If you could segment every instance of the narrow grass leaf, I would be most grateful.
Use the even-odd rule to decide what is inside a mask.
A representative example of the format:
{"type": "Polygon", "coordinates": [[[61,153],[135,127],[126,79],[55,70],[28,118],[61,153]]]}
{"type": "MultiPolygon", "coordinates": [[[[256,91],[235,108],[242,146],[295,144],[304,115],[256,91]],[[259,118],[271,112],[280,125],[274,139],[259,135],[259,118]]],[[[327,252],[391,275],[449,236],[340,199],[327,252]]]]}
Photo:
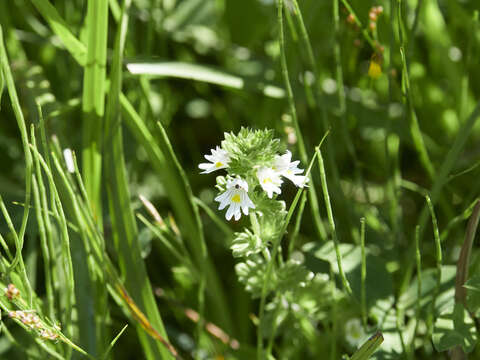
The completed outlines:
{"type": "Polygon", "coordinates": [[[353,355],[350,359],[351,360],[368,360],[373,353],[378,349],[384,340],[382,334],[383,333],[378,332],[375,334],[362,345],[353,355]]]}
{"type": "Polygon", "coordinates": [[[207,66],[180,62],[164,62],[160,63],[128,63],[127,68],[130,73],[137,75],[149,75],[157,77],[169,77],[186,79],[204,82],[240,90],[256,90],[263,93],[265,96],[273,98],[283,98],[285,95],[285,91],[278,87],[260,82],[256,82],[219,70],[207,66]]]}

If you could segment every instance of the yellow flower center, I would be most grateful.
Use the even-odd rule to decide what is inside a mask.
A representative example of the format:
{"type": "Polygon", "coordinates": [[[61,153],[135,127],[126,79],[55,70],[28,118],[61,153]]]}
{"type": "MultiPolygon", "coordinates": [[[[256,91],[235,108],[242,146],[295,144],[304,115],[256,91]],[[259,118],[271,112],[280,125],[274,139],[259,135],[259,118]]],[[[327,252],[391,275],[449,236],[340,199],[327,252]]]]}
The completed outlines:
{"type": "Polygon", "coordinates": [[[264,184],[272,182],[271,178],[265,178],[263,181],[264,184]]]}
{"type": "Polygon", "coordinates": [[[232,196],[231,201],[236,203],[240,203],[241,201],[240,195],[238,194],[234,194],[236,195],[232,196]]]}
{"type": "Polygon", "coordinates": [[[224,165],[223,164],[223,163],[219,161],[215,163],[215,167],[218,168],[224,165]]]}

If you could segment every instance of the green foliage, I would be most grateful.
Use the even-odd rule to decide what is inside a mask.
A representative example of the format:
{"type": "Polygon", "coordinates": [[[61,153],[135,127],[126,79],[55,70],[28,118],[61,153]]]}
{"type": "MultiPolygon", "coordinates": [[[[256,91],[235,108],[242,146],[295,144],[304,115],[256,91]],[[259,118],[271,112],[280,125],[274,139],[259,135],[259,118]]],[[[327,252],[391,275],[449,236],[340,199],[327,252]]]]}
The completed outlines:
{"type": "Polygon", "coordinates": [[[234,234],[235,237],[230,247],[232,251],[232,255],[235,257],[248,257],[253,254],[256,254],[262,251],[265,247],[261,237],[252,233],[248,228],[243,232],[234,234]]]}
{"type": "MultiPolygon", "coordinates": [[[[237,263],[235,266],[235,271],[237,275],[240,282],[244,284],[245,290],[251,293],[253,298],[259,298],[261,295],[263,286],[265,279],[266,264],[260,256],[250,256],[245,259],[245,261],[237,263]]],[[[267,292],[272,291],[275,287],[273,282],[269,282],[268,285],[267,292]]]]}
{"type": "Polygon", "coordinates": [[[468,353],[472,352],[477,342],[478,336],[476,327],[472,318],[462,304],[457,304],[440,314],[436,321],[432,340],[435,347],[439,352],[453,349],[457,346],[460,346],[464,352],[468,353]]]}
{"type": "Polygon", "coordinates": [[[360,0],[168,0],[0,1],[0,259],[1,359],[196,359],[293,359],[408,360],[479,358],[480,277],[477,226],[480,217],[478,143],[480,139],[479,68],[480,30],[478,1],[360,0]],[[232,190],[235,179],[245,181],[249,188],[229,195],[229,206],[240,193],[253,203],[228,221],[215,198],[232,190]],[[219,145],[230,161],[212,174],[198,174],[204,155],[219,145]],[[291,169],[307,169],[293,180],[276,168],[281,155],[292,154],[291,169]],[[309,187],[298,187],[306,175],[309,187]]]}
{"type": "Polygon", "coordinates": [[[230,133],[225,133],[225,140],[222,141],[222,148],[228,152],[231,158],[231,163],[228,165],[232,175],[239,174],[249,174],[253,177],[254,171],[260,167],[265,166],[269,167],[273,165],[274,156],[278,153],[280,145],[279,140],[274,138],[274,134],[272,130],[258,130],[252,131],[246,128],[242,128],[237,135],[230,133]]]}
{"type": "Polygon", "coordinates": [[[480,310],[480,275],[474,274],[464,285],[467,290],[467,302],[468,310],[475,315],[477,318],[480,310]]]}

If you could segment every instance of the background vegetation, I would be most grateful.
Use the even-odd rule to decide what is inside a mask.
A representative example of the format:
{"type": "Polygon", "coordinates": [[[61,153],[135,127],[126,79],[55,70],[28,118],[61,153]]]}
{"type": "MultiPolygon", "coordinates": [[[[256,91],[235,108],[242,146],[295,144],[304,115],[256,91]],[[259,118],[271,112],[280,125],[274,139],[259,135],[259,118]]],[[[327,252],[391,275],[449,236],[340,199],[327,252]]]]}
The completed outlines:
{"type": "MultiPolygon", "coordinates": [[[[283,241],[283,251],[322,279],[324,284],[303,294],[293,291],[295,276],[283,296],[276,293],[265,314],[262,345],[276,358],[337,359],[352,353],[365,339],[379,329],[385,340],[374,356],[380,359],[460,359],[465,351],[478,358],[479,247],[472,243],[480,210],[474,208],[480,188],[478,102],[480,89],[478,1],[474,0],[283,1],[257,0],[73,0],[67,1],[13,0],[0,2],[0,76],[1,118],[0,128],[1,288],[14,283],[20,295],[8,291],[0,297],[2,312],[0,347],[1,359],[61,358],[167,359],[177,352],[183,358],[251,359],[257,356],[258,301],[243,286],[256,281],[251,273],[239,283],[230,246],[235,232],[243,230],[247,220],[226,222],[216,206],[212,177],[199,175],[198,162],[224,138],[224,132],[237,133],[241,128],[270,129],[307,169],[323,136],[329,132],[321,148],[341,259],[351,293],[340,278],[318,163],[313,162],[311,187],[301,197],[283,241]],[[62,153],[65,148],[73,149],[78,161],[75,172],[67,169],[62,153]],[[10,312],[35,310],[41,323],[10,312]],[[468,279],[470,291],[461,285],[468,279]]],[[[293,185],[282,194],[288,209],[296,194],[293,185]]]]}

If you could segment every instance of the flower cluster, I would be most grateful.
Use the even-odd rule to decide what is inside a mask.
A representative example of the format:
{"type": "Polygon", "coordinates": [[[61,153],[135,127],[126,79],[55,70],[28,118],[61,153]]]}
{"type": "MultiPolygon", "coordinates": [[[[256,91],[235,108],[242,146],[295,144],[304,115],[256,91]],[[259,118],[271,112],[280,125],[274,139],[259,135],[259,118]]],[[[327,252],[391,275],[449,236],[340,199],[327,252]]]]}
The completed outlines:
{"type": "Polygon", "coordinates": [[[10,300],[14,300],[12,299],[17,298],[20,296],[20,292],[16,287],[14,284],[10,283],[4,290],[5,296],[10,300]]]}
{"type": "Polygon", "coordinates": [[[17,310],[19,311],[10,311],[7,315],[11,318],[20,320],[23,324],[31,328],[32,329],[37,328],[35,329],[39,329],[43,326],[40,323],[40,318],[36,314],[34,310],[28,311],[29,310],[25,311],[17,310]]]}
{"type": "Polygon", "coordinates": [[[45,325],[37,314],[35,310],[18,310],[14,311],[10,311],[8,314],[9,318],[16,319],[29,328],[27,329],[34,330],[43,340],[49,340],[53,341],[59,339],[58,331],[60,331],[60,326],[56,325],[51,329],[45,325]]]}
{"type": "MultiPolygon", "coordinates": [[[[44,340],[58,340],[59,338],[60,327],[58,325],[48,326],[37,314],[36,310],[13,310],[8,312],[9,318],[14,319],[22,323],[26,328],[28,330],[36,332],[38,336],[44,340]]],[[[11,301],[15,300],[20,298],[20,292],[14,284],[10,283],[4,290],[5,296],[11,301]]]]}
{"type": "Polygon", "coordinates": [[[383,8],[384,7],[380,6],[375,7],[375,6],[371,8],[369,12],[369,18],[370,22],[369,23],[369,27],[372,31],[376,29],[377,25],[377,21],[379,16],[383,13],[383,8]]]}
{"type": "Polygon", "coordinates": [[[287,178],[298,187],[304,187],[309,179],[302,174],[304,170],[298,167],[299,161],[292,161],[292,154],[288,150],[282,155],[278,154],[279,141],[273,138],[271,131],[254,131],[242,128],[238,135],[226,133],[222,145],[211,150],[211,154],[204,156],[208,162],[199,164],[202,175],[224,168],[227,172],[227,176],[221,180],[219,185],[221,192],[215,199],[219,204],[219,210],[222,210],[228,206],[225,219],[230,220],[233,216],[236,221],[240,219],[242,213],[248,215],[250,209],[257,209],[250,196],[255,199],[263,195],[255,193],[256,187],[260,187],[269,199],[273,199],[274,194],[280,194],[283,178],[287,178]]]}

